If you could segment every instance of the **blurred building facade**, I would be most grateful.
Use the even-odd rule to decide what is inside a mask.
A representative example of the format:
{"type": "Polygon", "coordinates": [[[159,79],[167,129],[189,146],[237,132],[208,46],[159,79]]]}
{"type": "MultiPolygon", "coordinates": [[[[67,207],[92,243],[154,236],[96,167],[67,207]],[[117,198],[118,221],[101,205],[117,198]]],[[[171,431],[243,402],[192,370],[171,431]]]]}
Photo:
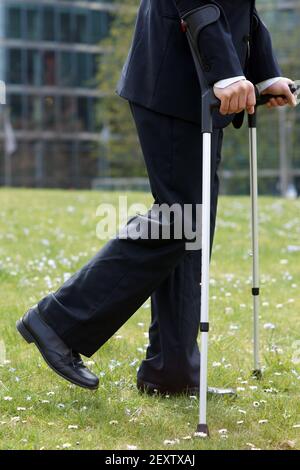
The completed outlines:
{"type": "MultiPolygon", "coordinates": [[[[11,157],[11,182],[14,186],[61,187],[89,187],[91,178],[98,175],[100,130],[96,120],[96,105],[102,94],[97,87],[95,78],[99,56],[104,52],[99,43],[108,33],[111,14],[114,7],[112,1],[80,0],[22,0],[18,2],[10,0],[0,0],[0,79],[6,83],[7,95],[7,107],[17,146],[11,157]]],[[[6,143],[5,146],[5,126],[1,125],[0,136],[0,184],[4,184],[6,143]]]]}
{"type": "MultiPolygon", "coordinates": [[[[94,179],[104,174],[110,176],[106,144],[110,137],[109,128],[100,129],[96,109],[103,96],[96,79],[97,63],[102,53],[109,53],[98,43],[107,36],[112,15],[118,2],[109,0],[0,0],[0,79],[7,83],[7,109],[5,119],[0,122],[0,185],[6,183],[19,186],[79,188],[92,187],[94,179]],[[12,140],[12,128],[15,141],[12,140]]],[[[260,110],[259,114],[260,192],[285,194],[290,186],[296,185],[300,194],[300,106],[295,110],[284,109],[279,112],[260,110]]],[[[285,75],[300,80],[300,63],[298,47],[300,36],[300,0],[257,0],[257,6],[271,31],[275,48],[285,75]]],[[[249,193],[249,173],[247,129],[236,132],[230,127],[224,140],[222,171],[222,193],[249,193]]],[[[128,172],[132,174],[132,168],[128,165],[128,172]]]]}

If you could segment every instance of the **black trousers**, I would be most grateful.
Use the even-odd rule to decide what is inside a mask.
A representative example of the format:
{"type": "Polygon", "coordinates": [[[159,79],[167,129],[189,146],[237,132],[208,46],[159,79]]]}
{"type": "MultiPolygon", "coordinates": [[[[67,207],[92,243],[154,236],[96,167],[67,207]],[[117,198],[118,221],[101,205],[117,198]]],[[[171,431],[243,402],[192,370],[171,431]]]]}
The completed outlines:
{"type": "MultiPolygon", "coordinates": [[[[199,327],[201,250],[186,251],[186,239],[125,239],[118,236],[111,240],[81,269],[70,278],[58,291],[47,296],[38,303],[38,309],[46,321],[71,348],[89,357],[93,354],[123,325],[151,295],[152,321],[150,329],[150,343],[147,354],[138,371],[138,378],[159,386],[167,386],[170,390],[199,384],[199,353],[197,338],[199,327]]],[[[202,200],[202,139],[200,127],[196,124],[159,114],[132,103],[131,108],[136,125],[148,172],[154,201],[159,204],[200,204],[202,200]]],[[[217,170],[221,158],[222,130],[216,129],[213,134],[212,161],[211,241],[214,233],[219,185],[217,170]]],[[[128,221],[128,229],[139,224],[142,216],[138,215],[128,221]]]]}

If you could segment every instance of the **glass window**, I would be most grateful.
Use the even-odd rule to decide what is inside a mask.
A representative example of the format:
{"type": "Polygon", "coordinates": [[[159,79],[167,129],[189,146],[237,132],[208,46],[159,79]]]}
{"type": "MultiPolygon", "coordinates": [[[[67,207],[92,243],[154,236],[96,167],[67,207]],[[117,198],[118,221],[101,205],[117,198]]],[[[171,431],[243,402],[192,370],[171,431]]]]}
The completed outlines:
{"type": "Polygon", "coordinates": [[[102,26],[104,12],[100,12],[96,11],[95,12],[91,12],[91,32],[90,39],[92,43],[96,43],[100,41],[101,38],[102,40],[103,34],[102,30],[103,28],[103,24],[102,26]]]}
{"type": "Polygon", "coordinates": [[[89,98],[90,114],[90,131],[93,132],[100,132],[102,123],[102,121],[100,125],[98,114],[98,111],[100,103],[100,98],[89,98]]]}
{"type": "Polygon", "coordinates": [[[21,8],[15,7],[10,7],[8,10],[8,37],[11,38],[21,38],[22,36],[22,27],[21,12],[21,8]]]}
{"type": "Polygon", "coordinates": [[[15,94],[11,94],[9,97],[9,103],[11,122],[14,129],[18,130],[23,128],[23,120],[24,100],[22,96],[22,95],[15,94]]]}
{"type": "Polygon", "coordinates": [[[37,86],[41,85],[41,80],[42,76],[41,69],[41,52],[36,50],[28,50],[27,53],[27,68],[26,73],[27,77],[26,78],[27,84],[31,85],[35,85],[37,86]]]}
{"type": "Polygon", "coordinates": [[[60,52],[59,55],[59,85],[64,87],[71,86],[74,84],[74,63],[75,57],[74,53],[70,52],[60,52]]]}
{"type": "Polygon", "coordinates": [[[113,19],[113,16],[108,12],[104,12],[106,11],[102,12],[101,21],[101,38],[102,38],[108,35],[110,25],[113,19]]]}
{"type": "Polygon", "coordinates": [[[43,55],[43,73],[44,75],[43,80],[43,84],[49,86],[54,86],[56,83],[56,55],[54,51],[46,51],[43,55]]]}
{"type": "Polygon", "coordinates": [[[88,131],[90,128],[90,124],[89,107],[88,98],[80,97],[77,101],[77,129],[80,131],[88,131]]]}
{"type": "Polygon", "coordinates": [[[63,42],[71,42],[73,41],[72,34],[72,17],[71,13],[66,11],[62,11],[59,16],[60,20],[60,41],[63,42]]]}
{"type": "Polygon", "coordinates": [[[55,39],[55,16],[53,8],[43,8],[43,34],[42,36],[44,40],[50,41],[54,41],[55,39]]]}
{"type": "Polygon", "coordinates": [[[83,53],[76,53],[76,86],[87,86],[87,81],[88,81],[90,77],[89,68],[89,54],[83,53]]]}
{"type": "Polygon", "coordinates": [[[74,37],[74,41],[78,43],[84,43],[88,42],[87,39],[87,15],[84,13],[77,13],[75,16],[75,26],[74,37]]]}
{"type": "Polygon", "coordinates": [[[56,126],[56,101],[55,97],[51,96],[45,96],[47,97],[43,97],[43,128],[46,130],[54,130],[56,126]]]}
{"type": "Polygon", "coordinates": [[[91,65],[90,74],[91,78],[90,79],[89,84],[91,87],[95,87],[98,83],[97,82],[97,72],[98,74],[100,56],[98,52],[97,54],[91,54],[90,57],[91,65]]]}
{"type": "Polygon", "coordinates": [[[17,84],[21,84],[23,80],[22,79],[22,73],[23,55],[22,50],[18,49],[8,49],[8,60],[7,75],[8,75],[7,79],[8,83],[17,84]]]}
{"type": "Polygon", "coordinates": [[[76,98],[72,96],[64,96],[60,97],[59,104],[59,118],[60,122],[59,127],[62,132],[70,132],[75,130],[76,107],[76,98]]]}
{"type": "Polygon", "coordinates": [[[32,130],[39,129],[41,128],[42,120],[42,108],[41,97],[28,95],[26,98],[26,109],[25,118],[27,129],[32,130]]]}
{"type": "Polygon", "coordinates": [[[41,26],[40,11],[37,9],[31,9],[31,8],[27,10],[26,15],[26,38],[30,40],[40,39],[41,37],[40,32],[41,26]]]}

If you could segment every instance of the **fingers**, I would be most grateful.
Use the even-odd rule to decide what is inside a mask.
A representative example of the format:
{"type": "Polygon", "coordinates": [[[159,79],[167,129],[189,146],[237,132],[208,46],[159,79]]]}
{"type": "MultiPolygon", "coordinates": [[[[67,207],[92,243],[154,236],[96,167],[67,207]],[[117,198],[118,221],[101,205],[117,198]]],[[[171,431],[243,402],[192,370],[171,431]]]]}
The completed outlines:
{"type": "Polygon", "coordinates": [[[287,100],[283,98],[279,97],[277,98],[273,97],[275,98],[271,98],[267,104],[267,107],[270,108],[278,108],[280,106],[285,106],[287,104],[287,100]]]}
{"type": "Polygon", "coordinates": [[[247,98],[246,106],[248,114],[254,114],[255,110],[256,100],[255,89],[252,85],[252,87],[249,91],[247,98]]]}
{"type": "Polygon", "coordinates": [[[267,107],[272,108],[282,106],[289,105],[293,107],[297,105],[297,98],[291,91],[289,85],[294,83],[291,79],[283,78],[277,81],[262,92],[262,95],[273,95],[273,98],[268,101],[267,107]]]}
{"type": "Polygon", "coordinates": [[[220,113],[224,115],[239,113],[246,109],[249,113],[253,114],[255,111],[254,106],[255,108],[256,101],[255,90],[253,85],[250,81],[243,80],[223,89],[214,89],[216,97],[221,100],[220,113]]]}
{"type": "Polygon", "coordinates": [[[287,90],[285,94],[286,98],[286,103],[293,107],[297,105],[297,100],[296,96],[292,93],[289,87],[287,87],[287,90]]]}
{"type": "Polygon", "coordinates": [[[288,102],[288,100],[280,97],[278,98],[276,98],[277,107],[278,106],[285,106],[288,102]]]}
{"type": "Polygon", "coordinates": [[[286,93],[286,98],[280,97],[273,97],[272,100],[271,98],[267,104],[267,107],[270,108],[282,107],[287,105],[288,104],[291,106],[295,106],[295,96],[290,91],[286,93]]]}
{"type": "Polygon", "coordinates": [[[238,112],[239,106],[239,96],[236,94],[234,94],[231,99],[230,102],[229,107],[228,114],[232,114],[238,112]]]}
{"type": "Polygon", "coordinates": [[[247,103],[247,96],[246,89],[243,89],[238,97],[238,110],[237,112],[239,113],[246,109],[247,103]]]}
{"type": "Polygon", "coordinates": [[[220,112],[222,115],[226,115],[229,114],[230,100],[230,96],[228,94],[224,94],[221,99],[221,103],[220,112]]]}

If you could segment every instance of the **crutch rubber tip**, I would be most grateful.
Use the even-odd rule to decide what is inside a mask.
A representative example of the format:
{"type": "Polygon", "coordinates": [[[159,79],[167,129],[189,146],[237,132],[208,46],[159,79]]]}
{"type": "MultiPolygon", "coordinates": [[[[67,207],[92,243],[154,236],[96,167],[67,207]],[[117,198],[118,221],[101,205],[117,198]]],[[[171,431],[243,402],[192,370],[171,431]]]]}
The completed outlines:
{"type": "Polygon", "coordinates": [[[209,429],[207,425],[208,424],[198,424],[197,429],[195,433],[195,437],[204,438],[208,438],[209,436],[209,429]]]}
{"type": "Polygon", "coordinates": [[[262,379],[262,371],[259,369],[255,369],[257,370],[254,370],[252,374],[253,376],[254,377],[259,380],[262,379]]]}

